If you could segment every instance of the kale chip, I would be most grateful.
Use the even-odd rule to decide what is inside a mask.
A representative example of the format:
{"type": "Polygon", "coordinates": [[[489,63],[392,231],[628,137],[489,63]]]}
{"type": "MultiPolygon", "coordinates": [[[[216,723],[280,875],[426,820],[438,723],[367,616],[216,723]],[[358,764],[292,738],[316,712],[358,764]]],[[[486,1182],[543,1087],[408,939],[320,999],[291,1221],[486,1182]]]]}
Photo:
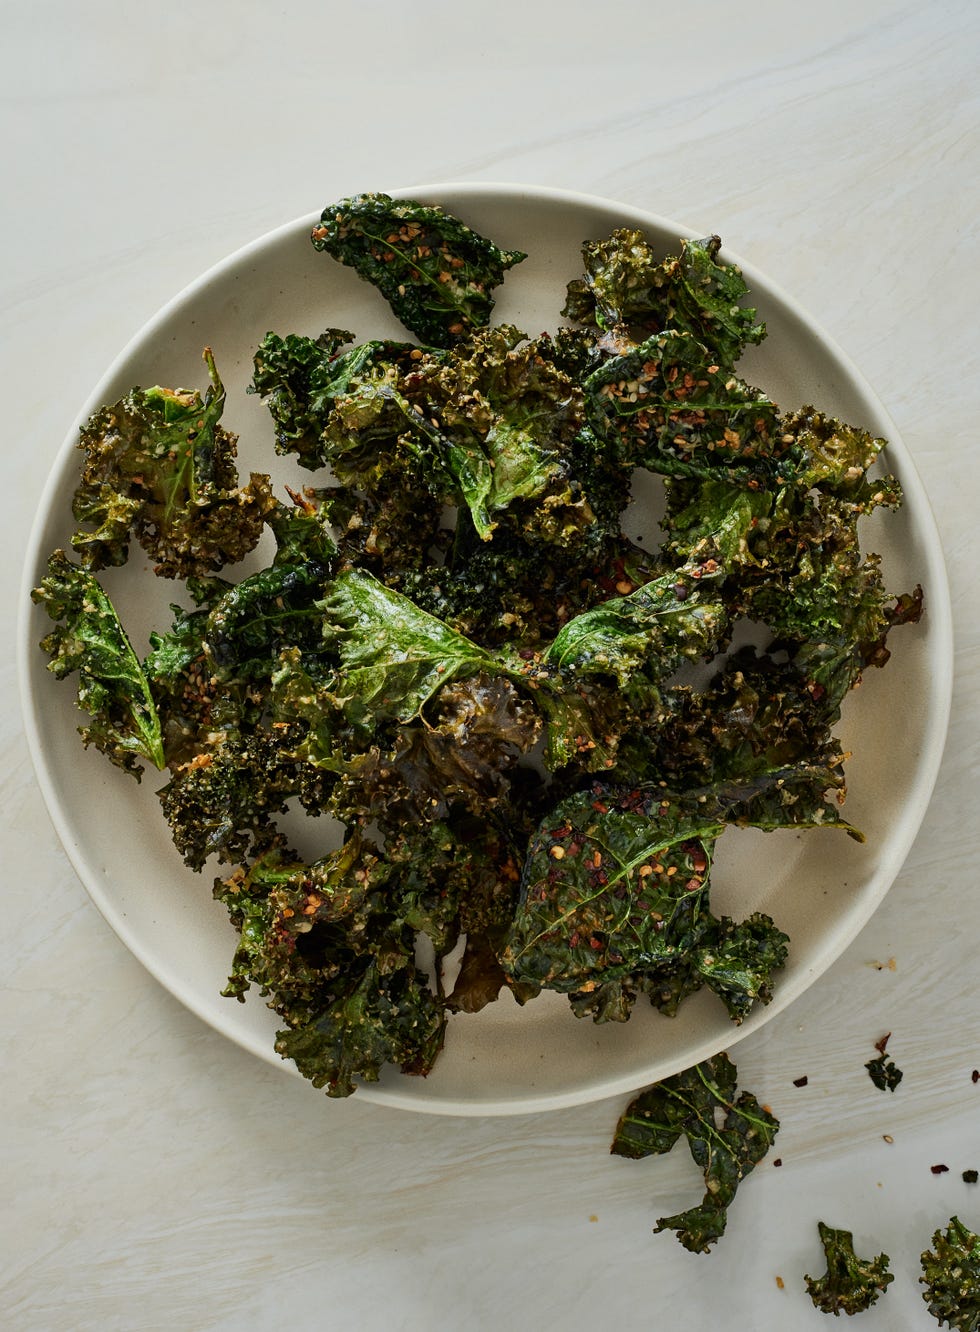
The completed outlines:
{"type": "Polygon", "coordinates": [[[35,603],[42,605],[56,624],[39,645],[51,657],[47,668],[59,679],[78,674],[77,704],[92,720],[79,730],[85,744],[93,744],[115,764],[141,780],[143,759],[159,769],[165,766],[161,722],[145,672],[109,598],[91,573],[70,561],[63,550],[55,550],[48,560],[46,576],[32,594],[35,603]]]}
{"type": "Polygon", "coordinates": [[[855,1254],[852,1232],[832,1228],[819,1220],[818,1227],[828,1269],[819,1279],[806,1275],[804,1279],[807,1291],[815,1308],[825,1313],[854,1315],[872,1307],[894,1278],[890,1271],[888,1254],[880,1253],[873,1259],[862,1259],[855,1254]]]}
{"type": "Polygon", "coordinates": [[[209,347],[204,352],[211,383],[203,399],[196,390],[136,387],[115,404],[101,408],[82,430],[79,445],[86,455],[81,482],[74,495],[72,513],[81,525],[71,540],[85,566],[94,570],[125,563],[132,534],[156,563],[155,572],[169,578],[203,575],[241,560],[257,543],[273,501],[268,475],[253,474],[247,484],[240,488],[235,464],[236,438],[219,424],[226,396],[209,347]]]}
{"type": "Polygon", "coordinates": [[[326,206],[312,234],[313,246],[355,269],[360,276],[377,287],[404,326],[432,345],[447,347],[488,323],[493,306],[492,290],[502,281],[505,272],[526,257],[521,251],[504,251],[443,209],[410,200],[396,201],[382,193],[367,193],[326,206]]]}
{"type": "Polygon", "coordinates": [[[694,1160],[704,1173],[706,1192],[701,1203],[675,1215],[659,1218],[654,1231],[674,1230],[680,1243],[691,1252],[706,1253],[725,1232],[730,1208],[740,1183],[768,1153],[779,1127],[779,1120],[750,1093],[742,1090],[736,1098],[737,1068],[724,1052],[663,1081],[636,1096],[619,1120],[611,1149],[614,1154],[636,1160],[668,1152],[683,1135],[694,1160]]]}
{"type": "Polygon", "coordinates": [[[980,1237],[953,1215],[945,1230],[939,1229],[932,1236],[932,1247],[921,1254],[922,1275],[919,1280],[925,1287],[922,1296],[931,1315],[941,1324],[961,1332],[978,1332],[980,1328],[980,1237]]]}

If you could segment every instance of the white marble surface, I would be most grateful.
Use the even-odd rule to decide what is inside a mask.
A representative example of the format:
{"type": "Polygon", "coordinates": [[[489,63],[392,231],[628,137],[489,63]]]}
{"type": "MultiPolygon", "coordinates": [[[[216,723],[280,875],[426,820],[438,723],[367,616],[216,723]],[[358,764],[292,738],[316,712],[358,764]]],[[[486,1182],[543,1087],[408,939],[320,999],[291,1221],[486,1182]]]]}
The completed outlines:
{"type": "Polygon", "coordinates": [[[919,1251],[953,1212],[980,1231],[980,1191],[960,1175],[980,1163],[978,992],[978,620],[977,433],[980,12],[973,3],[853,3],[672,6],[636,0],[499,3],[491,10],[456,2],[278,5],[3,4],[3,492],[11,499],[0,532],[0,576],[7,622],[0,728],[4,866],[0,1030],[4,1202],[0,1219],[0,1327],[7,1329],[529,1329],[655,1326],[777,1332],[821,1325],[802,1288],[802,1273],[819,1269],[816,1218],[853,1229],[859,1248],[891,1254],[895,1284],[859,1325],[867,1330],[935,1327],[916,1290],[919,1251]],[[740,1076],[783,1120],[775,1154],[742,1186],[724,1240],[706,1257],[650,1232],[657,1216],[687,1204],[699,1181],[680,1154],[636,1164],[607,1155],[621,1101],[509,1119],[445,1119],[320,1098],[310,1088],[238,1050],[183,1009],[124,949],[92,906],[57,842],[25,752],[13,655],[23,547],[43,481],[79,405],[123,344],[166,299],[211,263],[269,228],[358,189],[462,179],[533,182],[610,196],[712,231],[796,296],[857,361],[894,417],[935,507],[948,559],[957,635],[952,729],[935,797],[897,883],[858,939],[802,999],[737,1047],[740,1076]],[[893,1096],[875,1091],[863,1070],[869,1042],[886,1030],[906,1078],[893,1096]]]}

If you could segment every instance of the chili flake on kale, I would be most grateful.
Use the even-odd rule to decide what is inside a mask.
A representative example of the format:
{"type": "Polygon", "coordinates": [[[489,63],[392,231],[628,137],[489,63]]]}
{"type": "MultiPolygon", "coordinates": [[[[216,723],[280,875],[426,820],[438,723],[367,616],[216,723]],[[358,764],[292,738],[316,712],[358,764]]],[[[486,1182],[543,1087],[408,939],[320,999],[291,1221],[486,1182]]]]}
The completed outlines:
{"type": "MultiPolygon", "coordinates": [[[[885,442],[804,404],[785,412],[736,369],[744,347],[765,337],[739,270],[724,262],[716,236],[663,256],[639,231],[621,230],[583,246],[584,277],[571,277],[564,314],[574,323],[532,338],[511,324],[490,325],[494,290],[523,254],[500,248],[442,209],[381,194],[345,199],[326,208],[312,236],[314,247],[355,268],[420,341],[357,337],[333,326],[318,336],[270,330],[255,351],[252,390],[271,412],[269,451],[290,457],[314,476],[310,489],[274,499],[269,476],[238,485],[234,439],[220,424],[225,393],[209,350],[205,391],[137,388],[96,414],[81,433],[85,462],[73,504],[76,562],[56,551],[36,595],[55,623],[41,644],[58,679],[76,674],[79,706],[89,715],[82,736],[136,776],[146,764],[169,771],[158,796],[178,853],[192,869],[220,867],[214,895],[226,906],[238,940],[225,993],[240,1000],[254,986],[281,1020],[275,1049],[333,1097],[377,1078],[387,1064],[424,1075],[440,1054],[451,1013],[478,1011],[504,991],[525,1004],[546,988],[566,995],[571,1011],[594,1022],[625,1021],[639,1001],[668,1014],[705,988],[737,1023],[769,1000],[791,944],[776,922],[758,911],[740,920],[716,914],[710,902],[713,860],[723,833],[834,828],[860,838],[842,816],[845,755],[834,732],[843,701],[869,668],[887,662],[891,631],[921,614],[921,588],[895,597],[858,538],[862,516],[901,503],[899,483],[876,470],[885,442]],[[141,661],[96,573],[125,561],[134,537],[156,561],[156,572],[186,585],[141,661]],[[664,488],[663,542],[641,550],[622,526],[637,471],[652,474],[664,488]],[[282,813],[299,808],[325,828],[320,852],[305,860],[289,844],[282,813]],[[276,554],[266,566],[231,580],[227,572],[269,528],[276,554]],[[769,635],[757,647],[730,647],[750,619],[769,635]],[[423,938],[435,956],[431,974],[419,966],[423,938]]],[[[736,1183],[771,1143],[775,1120],[745,1095],[732,1100],[734,1070],[721,1058],[661,1086],[616,1150],[663,1150],[683,1132],[704,1164],[708,1194],[700,1207],[660,1223],[703,1250],[722,1230],[736,1183]]]]}

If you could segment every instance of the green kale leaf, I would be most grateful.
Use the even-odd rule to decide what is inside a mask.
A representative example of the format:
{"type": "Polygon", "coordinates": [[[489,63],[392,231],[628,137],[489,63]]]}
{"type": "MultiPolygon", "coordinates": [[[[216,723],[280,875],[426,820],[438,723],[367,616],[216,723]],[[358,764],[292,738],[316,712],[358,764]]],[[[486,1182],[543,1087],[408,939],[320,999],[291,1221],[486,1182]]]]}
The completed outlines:
{"type": "MultiPolygon", "coordinates": [[[[573,1009],[600,1016],[587,997],[609,981],[645,989],[667,1012],[675,1009],[677,997],[705,984],[720,994],[735,1021],[740,1021],[755,1000],[771,998],[771,972],[786,960],[786,938],[765,916],[754,917],[740,925],[713,917],[707,907],[707,886],[714,843],[730,821],[766,827],[834,820],[833,811],[816,810],[799,793],[822,779],[786,768],[747,781],[673,794],[656,784],[652,790],[612,788],[598,784],[559,803],[531,837],[518,902],[500,961],[512,979],[574,995],[573,1009]]],[[[630,1006],[625,991],[614,1008],[630,1006]]]]}
{"type": "Polygon", "coordinates": [[[941,1324],[961,1332],[980,1332],[980,1237],[953,1215],[945,1231],[937,1229],[932,1238],[932,1249],[921,1254],[922,1275],[919,1282],[925,1286],[922,1296],[931,1315],[941,1324]]]}
{"type": "Polygon", "coordinates": [[[268,475],[253,474],[245,487],[239,487],[235,463],[236,439],[219,424],[226,400],[210,348],[204,350],[211,383],[203,399],[195,389],[135,388],[116,404],[101,408],[82,430],[79,445],[87,458],[73,502],[73,517],[82,524],[71,540],[85,566],[95,570],[127,561],[131,533],[156,562],[155,572],[169,578],[202,575],[239,561],[256,545],[273,502],[268,475]]]}
{"type": "Polygon", "coordinates": [[[241,870],[215,887],[216,896],[224,902],[241,934],[226,994],[241,999],[250,985],[257,983],[272,1009],[287,1023],[276,1038],[276,1052],[293,1061],[302,1074],[335,1098],[352,1094],[358,1082],[376,1082],[385,1063],[398,1064],[406,1073],[425,1074],[442,1046],[445,1018],[424,974],[415,966],[413,932],[398,918],[392,866],[356,833],[343,847],[309,866],[292,859],[270,846],[248,872],[241,870]]]}
{"type": "Polygon", "coordinates": [[[404,722],[416,717],[429,699],[450,681],[497,668],[492,655],[363,570],[352,569],[342,572],[332,583],[323,603],[326,637],[340,655],[337,691],[347,714],[356,721],[372,718],[392,718],[404,722]]]}
{"type": "Polygon", "coordinates": [[[893,1061],[887,1060],[884,1051],[864,1065],[874,1085],[880,1090],[888,1090],[893,1092],[904,1076],[903,1071],[895,1065],[893,1061]]]}
{"type": "Polygon", "coordinates": [[[717,262],[721,243],[718,236],[683,241],[679,256],[660,259],[640,231],[620,228],[604,241],[586,243],[583,249],[586,275],[570,283],[564,314],[580,322],[593,323],[608,331],[623,326],[639,329],[642,337],[669,327],[692,335],[712,351],[712,358],[727,370],[733,367],[746,345],[760,342],[765,335],[765,325],[755,322],[755,310],[740,304],[748,289],[738,267],[717,262]]]}
{"type": "Polygon", "coordinates": [[[743,1091],[735,1099],[737,1070],[726,1054],[722,1053],[651,1087],[633,1100],[619,1121],[611,1150],[615,1154],[632,1159],[668,1152],[682,1136],[686,1138],[693,1159],[704,1172],[706,1191],[703,1201],[685,1212],[659,1219],[655,1231],[674,1229],[681,1244],[692,1252],[706,1253],[725,1231],[728,1211],[742,1180],[770,1150],[780,1122],[750,1093],[743,1091]]]}
{"type": "Polygon", "coordinates": [[[888,1270],[889,1259],[887,1254],[880,1253],[873,1259],[862,1259],[855,1254],[852,1232],[831,1228],[821,1221],[817,1225],[827,1264],[827,1271],[819,1279],[806,1275],[804,1279],[808,1293],[815,1307],[822,1312],[851,1315],[865,1311],[874,1305],[894,1278],[888,1270]]]}
{"type": "Polygon", "coordinates": [[[624,354],[611,357],[585,381],[588,423],[621,461],[667,475],[721,479],[753,489],[784,474],[791,464],[789,443],[779,435],[777,408],[764,394],[726,371],[712,352],[687,333],[669,329],[646,340],[624,354]]]}
{"type": "Polygon", "coordinates": [[[504,251],[441,208],[410,200],[396,201],[383,193],[369,193],[342,200],[325,208],[312,236],[314,247],[353,267],[360,276],[377,287],[401,322],[424,341],[445,348],[488,324],[493,305],[492,291],[502,281],[505,271],[527,256],[518,251],[504,251]]]}
{"type": "Polygon", "coordinates": [[[708,659],[716,653],[729,625],[728,613],[707,579],[701,583],[669,573],[647,583],[623,597],[613,597],[569,620],[543,655],[545,663],[580,676],[597,674],[615,677],[619,685],[625,684],[636,671],[645,668],[659,679],[667,676],[684,660],[708,659]]]}
{"type": "Polygon", "coordinates": [[[112,603],[94,576],[68,559],[63,550],[56,550],[48,560],[46,576],[32,593],[34,602],[43,606],[56,625],[39,644],[50,657],[48,668],[59,680],[78,672],[77,704],[92,717],[90,724],[78,729],[86,745],[93,744],[115,764],[141,779],[143,759],[162,770],[165,762],[161,724],[149,682],[112,603]]]}

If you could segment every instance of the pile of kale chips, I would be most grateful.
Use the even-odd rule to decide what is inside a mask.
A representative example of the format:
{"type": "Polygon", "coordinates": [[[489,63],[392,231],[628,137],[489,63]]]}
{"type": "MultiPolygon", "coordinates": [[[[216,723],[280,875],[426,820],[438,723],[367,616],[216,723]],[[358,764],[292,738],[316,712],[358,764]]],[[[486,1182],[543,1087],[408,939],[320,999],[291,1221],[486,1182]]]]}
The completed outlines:
{"type": "Polygon", "coordinates": [[[147,763],[170,774],[158,796],[179,854],[197,871],[213,858],[229,867],[214,886],[240,936],[226,993],[239,998],[254,984],[283,1021],[275,1047],[319,1087],[342,1097],[390,1063],[417,1075],[433,1067],[452,1011],[476,1012],[507,989],[522,1004],[548,988],[566,994],[575,1015],[623,1022],[640,998],[671,1015],[688,994],[708,986],[738,1023],[770,990],[789,940],[764,914],[737,921],[712,914],[708,890],[715,842],[730,824],[769,829],[840,825],[844,756],[833,731],[843,700],[868,666],[884,664],[890,628],[920,615],[921,590],[891,599],[857,536],[862,514],[901,503],[896,480],[868,474],[885,442],[806,407],[787,415],[735,372],[743,348],[764,338],[738,269],[719,260],[719,238],[685,242],[665,259],[635,230],[584,245],[584,275],[568,284],[565,328],[540,338],[490,321],[494,289],[524,254],[503,251],[439,208],[369,193],[325,209],[312,243],[376,285],[417,340],[359,342],[339,328],[314,337],[269,332],[255,353],[253,390],[268,402],[278,453],[293,455],[319,484],[277,499],[266,475],[238,483],[234,437],[219,424],[225,395],[211,351],[207,392],[138,387],[94,416],[80,436],[85,462],[74,502],[73,558],[57,550],[35,595],[55,622],[42,645],[58,678],[77,673],[84,739],[138,777],[147,763]],[[125,562],[133,539],[190,595],[140,659],[95,573],[125,562]],[[662,477],[666,504],[661,548],[652,555],[626,537],[622,523],[638,468],[662,477]],[[276,818],[295,805],[344,824],[343,845],[306,864],[291,848],[276,818]],[[234,582],[219,573],[251,550],[268,527],[277,545],[271,565],[234,582]],[[751,620],[768,648],[731,648],[735,627],[751,620]],[[422,935],[435,951],[434,977],[416,963],[422,935]],[[696,662],[708,683],[683,675],[696,662]]]}

